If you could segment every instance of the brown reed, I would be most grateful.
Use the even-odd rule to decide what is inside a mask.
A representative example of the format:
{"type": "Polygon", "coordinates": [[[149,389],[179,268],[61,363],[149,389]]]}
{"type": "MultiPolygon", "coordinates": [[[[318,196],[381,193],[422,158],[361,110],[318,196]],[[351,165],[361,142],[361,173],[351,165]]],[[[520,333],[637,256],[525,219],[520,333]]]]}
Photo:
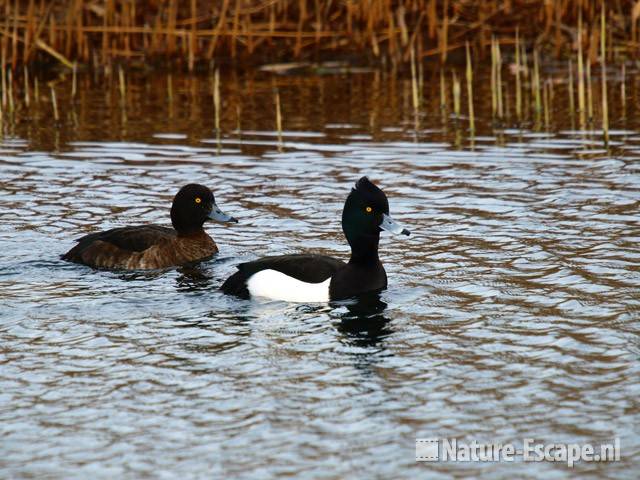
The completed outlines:
{"type": "Polygon", "coordinates": [[[282,120],[281,105],[279,92],[276,87],[275,94],[276,120],[276,125],[278,140],[278,147],[280,151],[283,146],[283,139],[282,120]]]}
{"type": "Polygon", "coordinates": [[[533,56],[534,58],[534,68],[533,72],[532,85],[535,101],[535,111],[538,118],[542,111],[541,92],[540,70],[539,61],[539,57],[538,50],[536,49],[533,56]]]}
{"type": "Polygon", "coordinates": [[[515,42],[515,69],[516,107],[515,105],[517,119],[520,120],[522,116],[522,102],[521,79],[521,54],[520,43],[519,30],[517,27],[516,31],[515,42]]]}
{"type": "Polygon", "coordinates": [[[73,63],[72,75],[72,79],[71,96],[72,99],[76,99],[75,98],[77,91],[77,62],[73,63]]]}
{"type": "Polygon", "coordinates": [[[550,92],[551,82],[547,80],[542,84],[543,93],[542,91],[543,101],[544,118],[545,128],[548,132],[550,124],[550,92]]]}
{"type": "Polygon", "coordinates": [[[593,122],[594,113],[593,112],[593,93],[592,84],[591,67],[591,63],[587,61],[586,68],[586,79],[587,101],[587,120],[589,123],[593,122]]]}
{"type": "Polygon", "coordinates": [[[126,97],[126,84],[125,80],[124,71],[121,65],[118,71],[119,85],[119,90],[122,102],[123,101],[124,101],[126,97]]]}
{"type": "Polygon", "coordinates": [[[28,108],[30,104],[30,99],[29,78],[28,67],[25,65],[23,69],[24,95],[24,102],[26,107],[28,108]]]}
{"type": "Polygon", "coordinates": [[[51,99],[55,121],[58,122],[60,118],[59,115],[57,100],[54,85],[50,83],[50,89],[51,99]]]}
{"type": "Polygon", "coordinates": [[[621,71],[620,94],[621,104],[622,116],[625,117],[626,115],[626,65],[623,63],[621,67],[621,71]]]}
{"type": "Polygon", "coordinates": [[[471,57],[469,44],[467,42],[466,47],[466,69],[467,91],[468,108],[469,122],[469,128],[472,138],[475,134],[475,117],[474,112],[473,89],[473,69],[471,57]]]}
{"type": "Polygon", "coordinates": [[[13,84],[13,72],[10,67],[7,71],[7,77],[8,93],[7,91],[8,100],[9,114],[13,114],[15,107],[14,99],[13,84]]]}
{"type": "Polygon", "coordinates": [[[586,126],[586,117],[585,84],[583,51],[582,46],[582,16],[580,13],[578,24],[578,45],[577,58],[578,80],[578,93],[579,117],[580,129],[584,130],[586,126]]]}
{"type": "Polygon", "coordinates": [[[454,110],[454,114],[456,118],[460,118],[461,106],[461,88],[460,81],[455,71],[454,71],[452,75],[452,91],[454,110]]]}
{"type": "MultiPolygon", "coordinates": [[[[558,56],[570,54],[574,49],[576,26],[582,22],[577,42],[588,51],[590,63],[595,60],[596,49],[589,47],[595,34],[603,28],[599,24],[599,10],[594,0],[567,0],[552,2],[541,0],[485,0],[478,2],[467,0],[370,0],[366,2],[314,0],[222,0],[215,2],[199,2],[195,0],[108,0],[101,2],[78,0],[67,2],[24,0],[0,0],[0,39],[7,51],[7,59],[14,69],[18,64],[53,60],[71,69],[74,61],[81,63],[99,62],[104,66],[116,62],[142,63],[171,60],[193,70],[199,62],[207,64],[215,57],[263,62],[274,60],[325,57],[347,52],[362,54],[368,60],[386,60],[391,66],[409,60],[411,48],[415,49],[417,60],[432,56],[445,63],[453,50],[463,50],[466,42],[474,45],[474,53],[481,55],[491,46],[490,37],[495,36],[499,44],[516,33],[524,44],[538,46],[540,50],[558,56]]],[[[605,19],[610,42],[609,49],[619,55],[639,56],[637,0],[618,0],[605,19]]]]}
{"type": "Polygon", "coordinates": [[[411,49],[411,74],[412,96],[413,106],[415,114],[417,115],[420,107],[419,90],[418,84],[416,63],[415,56],[415,50],[411,49]]]}
{"type": "Polygon", "coordinates": [[[568,63],[568,71],[569,77],[567,85],[568,89],[569,105],[569,110],[571,118],[573,118],[575,111],[574,88],[574,82],[573,63],[571,58],[569,58],[568,63]]]}
{"type": "Polygon", "coordinates": [[[495,118],[497,114],[497,63],[495,45],[496,41],[495,37],[492,37],[491,42],[491,75],[490,79],[491,83],[491,94],[492,116],[495,118]]]}
{"type": "Polygon", "coordinates": [[[1,103],[3,108],[6,108],[7,102],[7,95],[6,72],[7,68],[6,67],[7,63],[6,62],[6,48],[2,47],[2,54],[0,68],[0,74],[1,80],[0,78],[2,93],[1,103]]]}
{"type": "Polygon", "coordinates": [[[607,90],[606,63],[606,13],[604,0],[601,2],[601,24],[600,47],[601,69],[601,87],[602,119],[602,124],[605,146],[608,147],[609,141],[609,122],[608,113],[607,90]]]}
{"type": "Polygon", "coordinates": [[[221,111],[220,88],[220,80],[219,69],[216,68],[213,76],[212,83],[212,93],[214,108],[214,123],[216,138],[216,142],[218,154],[220,153],[221,145],[221,111]]]}
{"type": "Polygon", "coordinates": [[[220,97],[220,80],[219,69],[215,69],[212,86],[212,92],[214,107],[214,113],[215,117],[214,122],[216,133],[218,136],[220,133],[220,110],[221,106],[220,97]]]}
{"type": "Polygon", "coordinates": [[[440,108],[443,113],[446,109],[447,102],[446,101],[446,88],[445,71],[444,69],[440,69],[440,108]]]}

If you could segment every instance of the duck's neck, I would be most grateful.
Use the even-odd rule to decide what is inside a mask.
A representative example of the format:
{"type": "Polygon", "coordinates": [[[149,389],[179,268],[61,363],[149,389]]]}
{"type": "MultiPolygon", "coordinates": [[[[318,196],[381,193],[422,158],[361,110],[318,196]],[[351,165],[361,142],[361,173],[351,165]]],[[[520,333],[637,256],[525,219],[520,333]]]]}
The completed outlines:
{"type": "Polygon", "coordinates": [[[366,265],[376,265],[379,261],[378,253],[379,237],[379,233],[374,234],[362,234],[352,239],[348,239],[351,249],[351,257],[349,263],[351,264],[366,265]]]}
{"type": "Polygon", "coordinates": [[[174,229],[176,230],[179,237],[194,237],[205,236],[207,235],[202,226],[198,227],[190,228],[183,228],[177,229],[174,225],[174,229]]]}

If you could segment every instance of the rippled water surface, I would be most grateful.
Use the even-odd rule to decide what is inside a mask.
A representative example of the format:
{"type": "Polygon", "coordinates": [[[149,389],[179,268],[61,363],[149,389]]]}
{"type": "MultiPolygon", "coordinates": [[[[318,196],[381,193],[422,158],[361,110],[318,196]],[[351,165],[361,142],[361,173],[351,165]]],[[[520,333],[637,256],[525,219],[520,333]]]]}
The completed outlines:
{"type": "Polygon", "coordinates": [[[410,82],[373,73],[269,78],[266,74],[222,75],[220,134],[216,134],[210,77],[129,76],[124,100],[116,82],[81,76],[77,98],[70,100],[66,81],[57,84],[61,119],[55,123],[50,102],[44,93],[18,112],[16,123],[5,124],[0,149],[0,476],[49,478],[131,477],[236,478],[442,478],[462,476],[573,478],[583,476],[630,478],[640,470],[640,127],[631,99],[624,117],[612,106],[612,140],[607,151],[598,133],[578,131],[557,92],[549,124],[510,121],[504,126],[491,124],[488,95],[477,93],[477,138],[469,137],[466,120],[455,121],[440,110],[438,77],[425,79],[425,102],[417,119],[412,111],[410,82]],[[239,262],[261,255],[315,251],[345,258],[349,251],[340,229],[340,211],[349,188],[364,173],[380,184],[390,197],[391,213],[414,232],[408,239],[383,235],[380,254],[389,275],[389,288],[372,304],[303,305],[238,300],[221,295],[217,288],[239,262]],[[219,205],[241,221],[236,226],[208,225],[221,250],[218,257],[197,266],[157,272],[99,272],[58,259],[80,235],[94,230],[144,222],[167,224],[172,195],[187,182],[205,183],[214,190],[219,205]],[[578,463],[572,470],[560,463],[415,463],[415,437],[520,443],[526,437],[546,442],[602,443],[620,437],[623,458],[615,463],[578,463]],[[280,90],[283,132],[277,134],[273,87],[280,90]]]}

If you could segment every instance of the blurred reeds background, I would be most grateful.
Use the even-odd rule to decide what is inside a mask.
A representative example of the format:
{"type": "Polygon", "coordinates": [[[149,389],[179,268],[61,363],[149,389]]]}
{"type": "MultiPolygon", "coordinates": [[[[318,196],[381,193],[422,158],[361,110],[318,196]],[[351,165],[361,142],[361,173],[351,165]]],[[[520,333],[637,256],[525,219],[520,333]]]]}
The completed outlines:
{"type": "Polygon", "coordinates": [[[513,51],[516,41],[557,58],[567,57],[581,49],[588,64],[597,62],[602,37],[601,11],[606,8],[606,30],[609,61],[636,57],[640,49],[638,27],[640,0],[593,1],[583,0],[219,0],[80,0],[58,1],[36,0],[0,0],[0,47],[3,65],[62,63],[71,69],[75,62],[101,67],[123,63],[145,65],[171,62],[192,70],[198,66],[231,61],[255,64],[302,60],[348,59],[359,64],[383,63],[397,65],[409,62],[413,51],[418,59],[432,58],[440,62],[458,58],[464,62],[467,42],[475,58],[496,53],[496,47],[508,45],[513,51]]]}

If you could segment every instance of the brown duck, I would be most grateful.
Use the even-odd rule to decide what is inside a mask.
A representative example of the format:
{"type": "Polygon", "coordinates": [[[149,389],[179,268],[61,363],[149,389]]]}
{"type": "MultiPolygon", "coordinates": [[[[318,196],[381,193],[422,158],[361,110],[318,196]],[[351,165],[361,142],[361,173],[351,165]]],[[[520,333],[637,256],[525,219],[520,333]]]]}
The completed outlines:
{"type": "Polygon", "coordinates": [[[210,219],[225,222],[238,222],[235,218],[223,213],[216,204],[214,196],[210,189],[202,185],[190,184],[180,189],[174,198],[171,209],[171,219],[173,228],[151,225],[123,227],[90,234],[77,240],[78,244],[61,257],[65,260],[101,269],[157,269],[175,266],[207,259],[218,252],[217,244],[203,229],[204,222],[210,219]]]}

